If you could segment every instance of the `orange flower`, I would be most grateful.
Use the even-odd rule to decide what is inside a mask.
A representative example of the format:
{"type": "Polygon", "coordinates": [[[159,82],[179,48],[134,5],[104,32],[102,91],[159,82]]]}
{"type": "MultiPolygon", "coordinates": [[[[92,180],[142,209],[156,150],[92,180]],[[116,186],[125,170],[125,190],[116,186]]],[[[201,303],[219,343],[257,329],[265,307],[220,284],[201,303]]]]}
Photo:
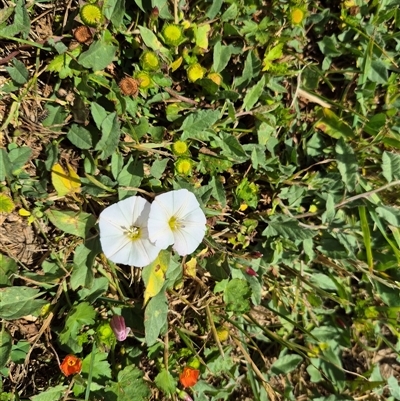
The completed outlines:
{"type": "Polygon", "coordinates": [[[191,368],[193,367],[186,366],[181,374],[180,373],[179,380],[183,387],[191,387],[195,385],[197,383],[199,375],[200,375],[200,371],[197,369],[191,368]]]}
{"type": "Polygon", "coordinates": [[[65,376],[69,376],[80,372],[81,370],[82,365],[82,361],[77,357],[73,355],[67,355],[64,359],[60,366],[61,371],[62,371],[65,376]]]}

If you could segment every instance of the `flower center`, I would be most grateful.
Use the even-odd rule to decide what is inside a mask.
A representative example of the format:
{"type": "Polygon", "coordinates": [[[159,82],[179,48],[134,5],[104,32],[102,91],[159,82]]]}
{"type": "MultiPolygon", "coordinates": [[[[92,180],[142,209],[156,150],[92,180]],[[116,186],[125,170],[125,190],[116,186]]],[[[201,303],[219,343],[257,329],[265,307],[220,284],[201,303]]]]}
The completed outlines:
{"type": "Polygon", "coordinates": [[[299,9],[300,8],[296,8],[292,11],[291,15],[292,21],[295,24],[299,24],[303,21],[304,17],[304,13],[303,10],[299,9]]]}
{"type": "Polygon", "coordinates": [[[140,238],[141,236],[141,231],[140,227],[130,226],[132,227],[128,228],[125,232],[125,235],[132,241],[134,241],[140,238]]]}
{"type": "Polygon", "coordinates": [[[169,40],[176,41],[182,38],[182,33],[179,27],[174,25],[170,25],[166,27],[164,33],[165,35],[169,40]]]}
{"type": "Polygon", "coordinates": [[[174,216],[172,216],[169,221],[168,223],[172,231],[174,231],[178,229],[183,226],[180,220],[179,220],[174,216]]]}

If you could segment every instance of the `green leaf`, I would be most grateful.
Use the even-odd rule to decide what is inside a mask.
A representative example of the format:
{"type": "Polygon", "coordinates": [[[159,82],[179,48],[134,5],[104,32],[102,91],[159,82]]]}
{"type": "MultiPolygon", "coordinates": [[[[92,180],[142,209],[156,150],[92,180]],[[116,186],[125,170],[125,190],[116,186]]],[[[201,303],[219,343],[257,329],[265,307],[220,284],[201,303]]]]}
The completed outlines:
{"type": "Polygon", "coordinates": [[[133,126],[134,132],[134,139],[137,141],[139,141],[139,139],[148,133],[149,129],[149,123],[147,118],[145,117],[141,117],[139,121],[139,124],[133,126]]]}
{"type": "Polygon", "coordinates": [[[75,249],[73,259],[74,264],[74,268],[72,272],[70,281],[72,290],[76,291],[75,290],[81,286],[88,288],[92,286],[94,277],[92,267],[96,253],[85,244],[79,244],[75,249]]]}
{"type": "Polygon", "coordinates": [[[269,237],[277,236],[280,235],[286,238],[294,240],[304,240],[309,238],[313,238],[317,233],[317,231],[312,230],[299,226],[299,222],[297,220],[293,220],[283,216],[274,216],[268,221],[268,227],[263,231],[262,235],[269,237]]]}
{"type": "Polygon", "coordinates": [[[272,62],[282,57],[283,51],[282,52],[284,43],[281,43],[267,51],[265,54],[263,61],[264,66],[263,71],[267,71],[271,68],[273,64],[272,62]]]}
{"type": "Polygon", "coordinates": [[[330,277],[325,274],[321,273],[313,273],[310,277],[310,281],[317,286],[317,287],[327,291],[336,291],[337,289],[335,283],[330,277]]]}
{"type": "Polygon", "coordinates": [[[322,362],[320,367],[322,370],[340,392],[343,391],[345,384],[345,375],[343,370],[342,363],[341,350],[339,345],[334,341],[330,340],[328,343],[329,347],[323,351],[323,355],[324,359],[320,361],[322,362]]]}
{"type": "Polygon", "coordinates": [[[160,373],[155,377],[155,383],[158,388],[165,394],[170,395],[174,394],[176,390],[176,379],[172,376],[170,372],[165,369],[162,369],[160,373]]]}
{"type": "Polygon", "coordinates": [[[107,291],[109,286],[109,283],[108,278],[104,277],[100,277],[98,278],[94,278],[93,282],[90,288],[83,288],[78,291],[78,295],[80,300],[85,300],[91,303],[95,302],[99,297],[104,296],[104,295],[107,291]]]}
{"type": "Polygon", "coordinates": [[[247,111],[251,110],[255,104],[256,104],[260,97],[263,91],[265,84],[265,76],[264,74],[257,84],[252,87],[247,93],[244,99],[243,104],[243,108],[247,111]]]}
{"type": "Polygon", "coordinates": [[[223,21],[227,21],[232,20],[236,18],[238,14],[238,7],[236,3],[232,3],[230,7],[225,11],[221,17],[222,22],[223,21]]]}
{"type": "Polygon", "coordinates": [[[376,213],[388,223],[396,227],[400,227],[400,210],[394,207],[383,205],[385,206],[380,206],[375,209],[376,213]]]}
{"type": "Polygon", "coordinates": [[[376,292],[385,304],[390,307],[399,307],[399,302],[398,302],[400,295],[400,290],[397,288],[393,288],[385,285],[383,284],[378,281],[374,283],[376,287],[376,292]]]}
{"type": "Polygon", "coordinates": [[[258,204],[259,194],[258,185],[253,182],[249,182],[247,178],[247,177],[243,179],[242,179],[238,186],[236,188],[235,192],[240,201],[244,201],[245,203],[251,207],[256,208],[258,204]]]}
{"type": "Polygon", "coordinates": [[[150,48],[155,51],[161,51],[161,49],[164,49],[164,51],[167,51],[167,49],[163,47],[162,43],[158,40],[157,36],[149,29],[145,27],[141,26],[139,26],[139,30],[142,38],[145,44],[148,48],[150,48]]]}
{"type": "Polygon", "coordinates": [[[214,71],[218,73],[224,70],[228,63],[231,57],[232,53],[232,47],[231,45],[227,46],[222,45],[220,41],[214,45],[213,58],[213,71],[214,71]]]}
{"type": "Polygon", "coordinates": [[[96,219],[90,214],[84,212],[68,211],[63,211],[48,209],[46,214],[49,219],[57,228],[66,233],[78,236],[78,237],[85,238],[89,231],[94,225],[96,219]]]}
{"type": "Polygon", "coordinates": [[[373,82],[374,82],[378,84],[386,84],[388,80],[388,74],[387,65],[381,60],[373,60],[369,69],[368,70],[368,78],[373,82]]]}
{"type": "Polygon", "coordinates": [[[14,9],[14,20],[12,24],[10,24],[3,28],[0,28],[0,36],[11,37],[16,37],[20,32],[25,40],[28,36],[30,31],[31,25],[28,13],[26,9],[25,0],[18,0],[15,2],[16,6],[14,9]]]}
{"type": "Polygon", "coordinates": [[[115,152],[111,157],[111,171],[114,178],[117,179],[118,176],[123,166],[123,159],[121,154],[115,152]]]}
{"type": "Polygon", "coordinates": [[[68,77],[72,78],[74,75],[78,75],[80,66],[76,63],[74,59],[78,57],[81,53],[81,49],[82,48],[78,47],[67,53],[57,55],[47,66],[47,70],[51,72],[57,72],[60,78],[64,79],[68,77]]]}
{"type": "Polygon", "coordinates": [[[164,290],[157,295],[155,297],[151,298],[146,307],[144,323],[145,327],[145,333],[146,343],[148,347],[154,345],[157,341],[159,335],[165,330],[167,322],[168,309],[168,305],[166,296],[164,290]]]}
{"type": "Polygon", "coordinates": [[[242,145],[239,142],[237,138],[230,134],[224,132],[220,132],[219,137],[215,137],[215,141],[222,150],[222,154],[228,158],[235,162],[240,163],[244,162],[250,158],[243,149],[242,145]]]}
{"type": "Polygon", "coordinates": [[[17,59],[14,58],[12,61],[13,67],[6,67],[6,69],[10,75],[10,76],[15,83],[21,85],[25,84],[28,81],[29,73],[25,66],[22,62],[17,59]]]}
{"type": "Polygon", "coordinates": [[[101,150],[100,159],[105,160],[115,152],[118,146],[121,133],[120,128],[118,121],[117,113],[113,112],[108,115],[104,120],[101,125],[102,136],[100,140],[97,144],[95,148],[97,150],[101,150]]]}
{"type": "Polygon", "coordinates": [[[249,84],[251,80],[259,74],[261,66],[261,60],[259,59],[254,51],[249,51],[246,58],[245,62],[242,76],[235,78],[234,84],[237,88],[237,86],[244,86],[249,84]]]}
{"type": "Polygon", "coordinates": [[[221,374],[227,374],[234,369],[235,365],[236,365],[235,361],[230,357],[226,355],[229,354],[229,349],[224,356],[219,356],[216,358],[212,360],[208,360],[207,363],[207,370],[211,372],[216,376],[221,376],[221,374]]]}
{"type": "Polygon", "coordinates": [[[345,336],[343,330],[337,327],[333,326],[320,326],[315,328],[311,331],[311,335],[316,339],[311,340],[314,342],[329,342],[331,339],[337,342],[341,345],[345,347],[350,346],[350,342],[349,338],[345,336]]]}
{"type": "Polygon", "coordinates": [[[393,396],[396,400],[400,400],[400,388],[398,380],[392,375],[387,379],[387,383],[391,396],[393,396]]]}
{"type": "Polygon", "coordinates": [[[224,187],[220,179],[219,180],[216,176],[212,176],[212,178],[209,183],[209,185],[212,189],[212,194],[215,199],[219,202],[222,208],[224,208],[227,204],[226,200],[226,196],[225,192],[224,187]]]}
{"type": "Polygon", "coordinates": [[[151,394],[150,390],[147,384],[143,379],[143,374],[140,369],[132,365],[128,365],[123,370],[118,373],[118,378],[117,382],[112,382],[111,386],[106,387],[106,401],[148,401],[151,394]]]}
{"type": "Polygon", "coordinates": [[[325,36],[324,37],[321,41],[317,42],[318,45],[322,53],[326,56],[333,57],[337,57],[341,55],[342,55],[342,53],[339,49],[339,44],[336,38],[333,34],[331,37],[325,36]]]}
{"type": "Polygon", "coordinates": [[[47,104],[46,108],[49,112],[49,114],[46,119],[42,122],[43,126],[47,127],[51,127],[52,131],[61,131],[63,123],[64,123],[66,118],[68,114],[65,109],[64,107],[57,105],[55,106],[47,104]]]}
{"type": "Polygon", "coordinates": [[[85,326],[94,324],[95,320],[96,312],[94,308],[87,302],[82,302],[77,305],[74,305],[69,312],[65,322],[64,328],[59,336],[59,340],[61,344],[65,344],[75,353],[81,352],[82,348],[82,344],[78,342],[78,334],[85,326]]]}
{"type": "Polygon", "coordinates": [[[101,130],[101,129],[103,122],[107,117],[107,111],[102,106],[95,102],[91,102],[91,113],[96,125],[99,130],[101,130]]]}
{"type": "Polygon", "coordinates": [[[199,154],[198,158],[199,158],[198,170],[204,174],[210,173],[212,174],[226,172],[233,164],[232,162],[226,159],[218,157],[205,155],[206,154],[199,154]]]}
{"type": "Polygon", "coordinates": [[[80,149],[91,149],[92,147],[92,138],[91,133],[87,129],[80,125],[74,124],[73,123],[67,134],[67,137],[71,143],[80,149]]]}
{"type": "Polygon", "coordinates": [[[400,156],[399,154],[387,152],[385,151],[382,156],[382,173],[385,178],[388,182],[392,182],[394,178],[396,180],[400,179],[400,156]]]}
{"type": "Polygon", "coordinates": [[[367,216],[367,210],[365,206],[359,206],[358,209],[359,211],[361,230],[362,228],[363,240],[366,252],[367,259],[368,265],[370,269],[373,269],[373,259],[372,246],[371,235],[369,226],[370,226],[367,216]]]}
{"type": "Polygon", "coordinates": [[[227,311],[233,311],[237,314],[245,313],[250,310],[250,301],[251,291],[249,285],[246,281],[241,279],[236,278],[229,281],[225,289],[223,298],[227,306],[227,311]]]}
{"type": "Polygon", "coordinates": [[[277,375],[282,374],[286,375],[293,371],[303,360],[303,359],[300,355],[294,354],[292,355],[285,355],[281,357],[280,357],[275,361],[271,367],[271,373],[273,376],[277,375]]]}
{"type": "Polygon", "coordinates": [[[323,378],[319,370],[312,365],[308,365],[306,369],[306,370],[310,377],[310,381],[314,383],[316,383],[320,382],[323,378]]]}
{"type": "MultiPolygon", "coordinates": [[[[107,360],[108,356],[108,352],[101,352],[97,349],[94,354],[94,362],[91,374],[93,379],[99,379],[104,378],[111,379],[112,375],[110,364],[107,360]]],[[[90,366],[92,355],[92,353],[89,353],[82,362],[82,373],[87,375],[89,374],[90,366]]]]}
{"type": "Polygon", "coordinates": [[[118,183],[121,187],[128,187],[126,188],[119,188],[119,197],[121,200],[126,198],[128,196],[133,196],[136,192],[135,188],[139,188],[144,176],[143,162],[140,160],[135,160],[130,156],[126,165],[122,169],[117,179],[118,183]]]}
{"type": "Polygon", "coordinates": [[[10,161],[9,156],[5,148],[1,149],[0,150],[0,181],[4,181],[7,177],[8,180],[12,179],[12,165],[10,161]]]}
{"type": "Polygon", "coordinates": [[[195,139],[203,133],[203,131],[211,127],[215,122],[219,120],[220,116],[220,111],[216,110],[200,110],[200,111],[190,114],[185,119],[182,124],[181,129],[183,133],[180,140],[185,140],[191,138],[195,139]]]}
{"type": "Polygon", "coordinates": [[[104,40],[105,39],[101,39],[94,42],[90,45],[89,49],[81,54],[78,59],[79,64],[86,68],[90,68],[96,71],[100,71],[106,68],[114,59],[116,52],[117,48],[104,40]]]}
{"type": "Polygon", "coordinates": [[[19,286],[17,287],[11,287],[0,289],[0,318],[7,320],[11,320],[18,319],[24,316],[32,314],[47,303],[45,300],[35,299],[40,295],[39,290],[28,287],[19,286]]]}
{"type": "Polygon", "coordinates": [[[323,213],[321,217],[322,221],[323,224],[332,222],[336,214],[335,207],[334,196],[333,198],[332,194],[328,193],[326,197],[326,209],[324,213],[323,213]]]}
{"type": "Polygon", "coordinates": [[[64,385],[56,385],[58,386],[48,388],[46,391],[44,391],[37,395],[33,396],[30,397],[30,400],[35,401],[56,401],[60,400],[64,397],[65,393],[67,390],[68,386],[64,385]]]}
{"type": "Polygon", "coordinates": [[[337,143],[335,149],[337,162],[339,171],[342,177],[342,180],[345,184],[348,191],[353,192],[357,183],[358,175],[358,167],[357,158],[351,146],[348,144],[341,138],[337,143]]]}
{"type": "Polygon", "coordinates": [[[152,165],[150,170],[150,174],[155,178],[160,179],[162,176],[164,172],[169,161],[169,159],[165,158],[160,160],[155,160],[152,165]]]}
{"type": "Polygon", "coordinates": [[[17,272],[17,266],[16,262],[12,259],[2,254],[0,254],[0,287],[7,286],[11,286],[12,284],[12,275],[17,272]]]}
{"type": "Polygon", "coordinates": [[[11,354],[12,344],[12,339],[8,332],[4,330],[4,327],[0,332],[0,369],[2,369],[7,363],[9,359],[11,354]]]}
{"type": "Polygon", "coordinates": [[[172,14],[170,12],[169,8],[169,4],[170,4],[168,0],[152,0],[151,3],[152,7],[157,7],[159,11],[159,18],[163,19],[167,19],[172,20],[173,18],[172,14]]]}
{"type": "Polygon", "coordinates": [[[106,18],[111,21],[115,28],[119,28],[122,24],[125,11],[125,0],[105,0],[102,7],[103,13],[106,18]]]}
{"type": "Polygon", "coordinates": [[[331,110],[327,108],[324,108],[317,114],[322,118],[314,125],[319,129],[328,135],[336,139],[342,138],[347,140],[355,137],[354,131],[343,121],[331,110]]]}
{"type": "Polygon", "coordinates": [[[387,116],[383,113],[378,113],[374,115],[373,115],[365,125],[363,128],[365,132],[366,132],[372,136],[376,137],[385,127],[387,116]]]}
{"type": "Polygon", "coordinates": [[[8,155],[8,158],[12,166],[13,171],[17,170],[21,168],[27,163],[30,158],[32,154],[32,150],[30,147],[24,146],[23,147],[19,147],[11,150],[8,155]]]}
{"type": "Polygon", "coordinates": [[[7,7],[1,10],[0,11],[0,25],[7,21],[12,14],[14,13],[15,7],[11,6],[12,7],[7,7]]]}
{"type": "Polygon", "coordinates": [[[220,11],[223,1],[224,0],[214,0],[209,8],[207,12],[206,17],[211,20],[215,18],[216,16],[220,11]]]}

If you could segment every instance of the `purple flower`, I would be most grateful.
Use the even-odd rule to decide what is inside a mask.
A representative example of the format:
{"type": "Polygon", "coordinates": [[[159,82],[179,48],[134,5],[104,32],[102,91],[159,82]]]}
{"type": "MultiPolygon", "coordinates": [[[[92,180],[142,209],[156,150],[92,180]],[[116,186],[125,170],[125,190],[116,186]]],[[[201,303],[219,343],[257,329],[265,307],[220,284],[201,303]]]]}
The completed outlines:
{"type": "Polygon", "coordinates": [[[118,341],[124,341],[127,337],[131,329],[128,327],[126,327],[125,321],[123,317],[119,315],[114,315],[111,319],[110,324],[113,331],[118,341]]]}

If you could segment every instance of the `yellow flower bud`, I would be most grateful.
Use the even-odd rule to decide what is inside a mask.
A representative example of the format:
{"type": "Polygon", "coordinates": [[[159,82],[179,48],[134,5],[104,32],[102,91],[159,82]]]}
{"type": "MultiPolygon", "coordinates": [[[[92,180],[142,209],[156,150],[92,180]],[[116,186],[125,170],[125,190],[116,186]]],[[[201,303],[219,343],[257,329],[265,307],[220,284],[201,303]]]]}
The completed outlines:
{"type": "Polygon", "coordinates": [[[213,72],[214,73],[209,73],[207,77],[211,80],[216,84],[219,86],[221,85],[222,81],[222,76],[220,74],[213,72]]]}
{"type": "Polygon", "coordinates": [[[186,142],[179,140],[175,142],[174,142],[172,146],[172,150],[174,154],[179,156],[186,155],[188,152],[188,146],[186,142]]]}
{"type": "Polygon", "coordinates": [[[306,13],[304,9],[300,7],[296,7],[290,10],[290,19],[293,25],[301,25],[303,21],[304,21],[306,17],[306,13]]]}
{"type": "Polygon", "coordinates": [[[180,174],[183,175],[188,175],[191,173],[193,164],[192,160],[188,158],[178,158],[175,164],[176,171],[180,174]]]}
{"type": "Polygon", "coordinates": [[[222,342],[226,341],[229,337],[229,332],[226,327],[220,326],[222,327],[217,328],[217,333],[218,339],[222,342]]]}
{"type": "Polygon", "coordinates": [[[190,82],[194,82],[204,77],[205,70],[199,63],[195,63],[195,64],[190,65],[188,69],[187,70],[187,76],[190,82]]]}

